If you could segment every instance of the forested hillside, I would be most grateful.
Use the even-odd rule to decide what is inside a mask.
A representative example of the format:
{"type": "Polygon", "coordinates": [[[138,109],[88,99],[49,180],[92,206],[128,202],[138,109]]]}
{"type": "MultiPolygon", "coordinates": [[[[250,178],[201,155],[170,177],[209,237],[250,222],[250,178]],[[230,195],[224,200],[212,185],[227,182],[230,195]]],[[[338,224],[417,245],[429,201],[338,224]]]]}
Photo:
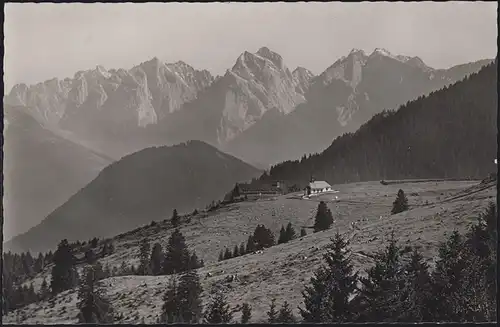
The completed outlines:
{"type": "Polygon", "coordinates": [[[3,245],[6,249],[14,251],[44,251],[55,247],[60,239],[66,238],[70,241],[92,237],[106,237],[135,228],[145,223],[163,219],[171,214],[174,208],[182,212],[190,212],[197,208],[202,208],[214,200],[221,198],[236,182],[247,181],[261,174],[259,170],[200,141],[192,141],[170,147],[151,147],[127,156],[108,166],[91,182],[73,196],[65,203],[50,214],[38,225],[3,245]]]}
{"type": "Polygon", "coordinates": [[[269,174],[262,175],[260,181],[275,179],[304,184],[313,176],[317,179],[324,179],[331,183],[339,183],[386,179],[415,178],[481,178],[496,170],[494,162],[497,152],[497,59],[495,62],[485,67],[480,71],[451,86],[417,99],[402,106],[396,111],[385,111],[376,115],[355,133],[348,133],[334,140],[332,144],[320,154],[305,156],[299,161],[287,161],[271,167],[269,174]]]}

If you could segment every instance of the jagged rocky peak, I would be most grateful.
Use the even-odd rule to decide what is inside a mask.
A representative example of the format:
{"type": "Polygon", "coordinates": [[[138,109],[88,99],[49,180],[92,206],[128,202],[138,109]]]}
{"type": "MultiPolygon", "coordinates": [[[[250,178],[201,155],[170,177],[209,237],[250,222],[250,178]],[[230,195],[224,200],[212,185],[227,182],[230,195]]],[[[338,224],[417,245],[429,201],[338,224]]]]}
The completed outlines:
{"type": "Polygon", "coordinates": [[[264,46],[259,49],[256,54],[269,60],[274,63],[277,67],[282,68],[283,68],[283,58],[279,54],[275,52],[270,50],[269,48],[264,46]]]}
{"type": "Polygon", "coordinates": [[[265,66],[273,66],[281,71],[286,71],[287,69],[284,64],[283,58],[278,54],[272,51],[266,47],[261,47],[256,53],[252,53],[248,51],[244,51],[237,59],[235,64],[230,71],[237,73],[241,77],[248,78],[248,73],[264,69],[265,66]]]}
{"type": "Polygon", "coordinates": [[[353,55],[357,55],[366,56],[366,53],[361,49],[354,48],[350,51],[349,56],[353,55]]]}
{"type": "Polygon", "coordinates": [[[312,72],[307,69],[303,67],[297,67],[292,73],[293,78],[295,86],[296,86],[296,92],[303,94],[305,94],[309,88],[311,82],[314,76],[312,72]]]}
{"type": "Polygon", "coordinates": [[[318,81],[325,85],[329,84],[333,80],[340,80],[350,85],[354,88],[358,85],[361,80],[362,76],[362,69],[366,62],[368,58],[363,50],[356,49],[352,49],[348,55],[349,56],[343,56],[339,59],[332,65],[325,70],[319,77],[318,81]]]}
{"type": "Polygon", "coordinates": [[[382,58],[380,57],[390,58],[398,61],[404,63],[406,63],[412,59],[411,57],[402,55],[395,55],[386,49],[382,48],[376,48],[369,57],[370,58],[382,58]]]}
{"type": "Polygon", "coordinates": [[[422,69],[425,70],[429,71],[433,70],[432,68],[425,64],[423,60],[419,57],[417,56],[413,56],[415,57],[406,57],[408,58],[406,62],[411,65],[422,69]]]}
{"type": "Polygon", "coordinates": [[[139,66],[146,67],[153,67],[157,68],[163,66],[163,62],[156,56],[151,59],[140,64],[139,66]]]}
{"type": "Polygon", "coordinates": [[[298,66],[292,73],[292,75],[295,77],[299,77],[299,76],[308,78],[312,78],[314,75],[311,71],[303,67],[298,66]]]}

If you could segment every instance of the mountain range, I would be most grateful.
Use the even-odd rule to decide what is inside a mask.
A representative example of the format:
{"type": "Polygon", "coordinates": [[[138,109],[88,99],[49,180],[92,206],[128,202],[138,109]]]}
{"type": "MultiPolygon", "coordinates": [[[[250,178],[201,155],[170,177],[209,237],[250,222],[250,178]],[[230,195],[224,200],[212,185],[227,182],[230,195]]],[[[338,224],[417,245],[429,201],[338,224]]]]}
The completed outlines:
{"type": "Polygon", "coordinates": [[[327,147],[335,137],[358,128],[375,114],[385,109],[393,109],[406,102],[455,82],[476,71],[490,61],[485,60],[445,69],[434,69],[426,65],[420,58],[395,55],[384,49],[375,49],[369,56],[362,50],[353,49],[347,56],[339,59],[317,77],[303,66],[290,71],[281,56],[264,46],[255,53],[244,52],[236,60],[235,64],[222,76],[215,77],[205,70],[198,70],[181,61],[174,63],[165,63],[155,57],[128,70],[120,69],[105,70],[101,65],[92,70],[77,72],[72,79],[54,79],[29,87],[23,84],[16,85],[3,101],[8,104],[21,106],[41,123],[53,130],[62,130],[73,135],[73,139],[95,150],[116,159],[151,145],[171,145],[194,139],[202,140],[250,163],[266,167],[284,160],[299,158],[302,154],[318,152],[327,147]]]}
{"type": "Polygon", "coordinates": [[[11,233],[21,233],[38,223],[88,183],[107,165],[125,156],[152,146],[174,145],[191,140],[201,140],[256,167],[267,169],[272,164],[324,150],[341,134],[354,131],[376,114],[453,83],[478,70],[492,60],[483,60],[446,69],[432,69],[417,57],[394,55],[383,49],[376,49],[371,55],[355,49],[335,62],[317,77],[306,68],[298,67],[292,71],[286,66],[282,57],[265,46],[254,53],[243,52],[223,76],[213,76],[206,70],[198,70],[183,62],[165,63],[157,58],[142,63],[130,69],[109,69],[99,66],[91,70],[77,72],[73,78],[55,79],[34,85],[17,84],[4,99],[4,107],[10,107],[5,113],[7,121],[17,121],[4,131],[5,139],[6,174],[5,189],[5,209],[6,225],[17,226],[11,233]]]}

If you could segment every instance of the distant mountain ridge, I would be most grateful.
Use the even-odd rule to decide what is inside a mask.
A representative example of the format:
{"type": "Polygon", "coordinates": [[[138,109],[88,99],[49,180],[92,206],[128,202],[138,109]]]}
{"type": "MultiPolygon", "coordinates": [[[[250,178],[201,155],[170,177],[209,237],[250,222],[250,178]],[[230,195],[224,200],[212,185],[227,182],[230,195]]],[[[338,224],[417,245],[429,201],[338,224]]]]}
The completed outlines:
{"type": "Polygon", "coordinates": [[[221,147],[226,151],[248,162],[265,162],[273,164],[282,161],[299,158],[304,154],[320,152],[330,145],[333,139],[347,132],[354,132],[374,115],[386,109],[394,109],[407,102],[456,82],[477,71],[492,60],[484,60],[447,69],[433,69],[425,65],[419,57],[408,57],[392,55],[387,50],[377,49],[369,56],[360,50],[353,50],[349,55],[338,60],[321,74],[311,79],[309,88],[305,95],[306,102],[298,105],[294,111],[287,115],[270,115],[262,119],[233,140],[221,147]]]}
{"type": "Polygon", "coordinates": [[[420,58],[395,55],[384,49],[375,49],[369,56],[362,50],[354,49],[346,56],[339,59],[318,76],[300,66],[291,72],[280,55],[264,46],[254,53],[245,51],[235,60],[235,64],[221,77],[215,78],[207,70],[198,70],[181,61],[174,63],[165,63],[155,57],[130,69],[106,70],[101,65],[92,70],[77,72],[73,79],[51,80],[29,87],[23,84],[16,85],[4,99],[5,103],[28,107],[34,118],[52,128],[66,131],[87,145],[116,159],[149,146],[171,145],[194,139],[202,140],[249,162],[267,165],[323,150],[337,136],[349,131],[353,131],[381,110],[394,108],[406,102],[455,82],[476,71],[490,61],[486,60],[453,67],[446,70],[429,68],[420,58]],[[262,144],[262,134],[271,138],[262,144]],[[266,115],[271,110],[280,114],[266,115]]]}
{"type": "Polygon", "coordinates": [[[450,86],[417,99],[402,106],[396,111],[385,111],[376,115],[354,133],[347,133],[333,141],[330,146],[320,153],[310,156],[303,156],[301,160],[286,161],[273,166],[268,174],[261,176],[260,181],[275,180],[283,180],[305,186],[311,176],[333,183],[347,183],[388,179],[457,178],[482,179],[497,170],[494,160],[497,155],[497,118],[498,107],[497,84],[497,60],[481,69],[481,70],[450,86]]]}
{"type": "Polygon", "coordinates": [[[261,171],[200,141],[191,141],[171,147],[151,147],[129,155],[103,169],[96,178],[49,215],[42,222],[25,233],[4,244],[4,248],[16,251],[42,251],[53,248],[63,238],[70,240],[83,240],[93,237],[109,237],[155,220],[169,219],[174,208],[181,213],[187,213],[197,208],[202,209],[212,201],[220,199],[238,182],[244,182],[260,175],[261,171]]]}
{"type": "Polygon", "coordinates": [[[4,187],[3,210],[4,223],[3,230],[5,240],[36,225],[55,208],[63,204],[73,194],[80,190],[91,180],[96,177],[101,169],[110,164],[113,160],[56,134],[41,125],[31,116],[19,109],[4,105],[4,156],[3,161],[4,187]]]}

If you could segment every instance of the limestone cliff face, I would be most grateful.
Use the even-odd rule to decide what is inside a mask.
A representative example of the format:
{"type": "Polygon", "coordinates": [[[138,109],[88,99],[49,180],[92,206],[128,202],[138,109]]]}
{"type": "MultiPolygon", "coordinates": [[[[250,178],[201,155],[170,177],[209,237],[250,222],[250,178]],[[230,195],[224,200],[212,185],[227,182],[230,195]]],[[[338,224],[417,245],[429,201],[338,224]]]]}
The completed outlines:
{"type": "Polygon", "coordinates": [[[224,97],[224,103],[219,126],[217,128],[217,143],[223,144],[231,140],[256,122],[270,109],[274,108],[285,114],[292,112],[298,104],[305,102],[305,93],[307,89],[307,83],[311,76],[307,75],[307,72],[297,72],[294,76],[285,65],[281,56],[264,46],[255,53],[245,52],[239,56],[234,66],[226,72],[225,76],[227,87],[224,97]]]}
{"type": "Polygon", "coordinates": [[[156,123],[171,113],[180,109],[184,103],[195,99],[199,91],[209,86],[214,79],[207,70],[199,71],[183,62],[168,64],[162,62],[156,57],[129,70],[120,69],[107,71],[103,66],[98,66],[92,70],[77,72],[72,79],[66,79],[62,81],[54,79],[29,87],[24,84],[16,85],[9,94],[5,97],[4,102],[11,105],[29,107],[32,115],[41,123],[59,127],[70,130],[76,127],[84,128],[97,121],[101,124],[107,121],[111,124],[119,125],[124,123],[141,127],[156,123]]]}

